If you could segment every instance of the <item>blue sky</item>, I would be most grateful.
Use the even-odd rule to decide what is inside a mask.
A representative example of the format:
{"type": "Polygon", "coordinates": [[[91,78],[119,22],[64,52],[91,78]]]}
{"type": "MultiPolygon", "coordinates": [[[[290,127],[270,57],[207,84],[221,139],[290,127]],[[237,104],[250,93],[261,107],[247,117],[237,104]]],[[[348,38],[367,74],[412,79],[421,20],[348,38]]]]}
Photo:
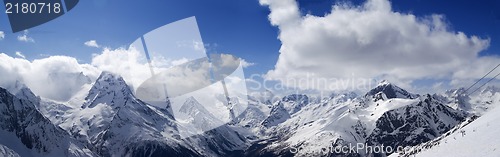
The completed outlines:
{"type": "MultiPolygon", "coordinates": [[[[12,34],[7,31],[10,27],[5,14],[0,15],[0,30],[6,31],[6,39],[0,43],[0,50],[11,55],[20,50],[29,59],[41,58],[40,54],[55,55],[66,55],[75,57],[86,63],[91,59],[91,53],[101,53],[99,49],[87,47],[82,43],[89,40],[96,40],[99,44],[112,48],[127,46],[141,35],[166,24],[195,15],[205,44],[213,45],[207,49],[213,51],[234,54],[240,57],[257,62],[263,62],[258,64],[262,69],[270,69],[277,58],[280,44],[277,38],[277,28],[270,25],[267,19],[268,9],[259,5],[258,1],[238,0],[227,1],[223,0],[208,1],[196,0],[153,1],[107,0],[84,0],[79,2],[78,6],[67,14],[55,20],[29,30],[29,36],[35,39],[35,43],[18,42],[16,36],[23,33],[12,34]]],[[[3,7],[0,12],[4,12],[3,7]]]]}
{"type": "MultiPolygon", "coordinates": [[[[207,47],[209,53],[227,53],[235,55],[255,64],[246,69],[246,74],[264,74],[273,69],[278,59],[281,42],[277,38],[280,29],[271,25],[268,19],[270,11],[268,7],[261,6],[257,0],[167,0],[163,1],[149,0],[81,0],[75,8],[65,15],[57,19],[29,30],[28,36],[34,39],[34,43],[17,41],[17,37],[25,32],[20,32],[15,34],[11,33],[6,14],[0,14],[0,30],[5,32],[5,39],[0,41],[0,52],[14,56],[16,51],[20,51],[30,60],[41,58],[51,55],[64,55],[78,58],[81,63],[89,62],[93,53],[99,53],[103,50],[86,46],[82,43],[91,40],[96,40],[99,45],[112,48],[125,47],[143,34],[163,25],[192,16],[196,16],[203,42],[211,46],[207,47]]],[[[484,55],[500,55],[500,2],[493,0],[482,0],[474,1],[460,0],[452,1],[418,0],[407,1],[396,0],[391,2],[394,11],[413,14],[417,16],[425,16],[435,13],[444,15],[452,30],[461,31],[469,35],[474,35],[491,40],[489,48],[479,54],[484,55]]],[[[308,13],[320,16],[330,11],[333,3],[346,2],[358,5],[364,2],[359,0],[350,1],[320,0],[299,0],[299,6],[302,14],[308,13]]],[[[6,8],[0,7],[0,12],[4,12],[6,8]]]]}

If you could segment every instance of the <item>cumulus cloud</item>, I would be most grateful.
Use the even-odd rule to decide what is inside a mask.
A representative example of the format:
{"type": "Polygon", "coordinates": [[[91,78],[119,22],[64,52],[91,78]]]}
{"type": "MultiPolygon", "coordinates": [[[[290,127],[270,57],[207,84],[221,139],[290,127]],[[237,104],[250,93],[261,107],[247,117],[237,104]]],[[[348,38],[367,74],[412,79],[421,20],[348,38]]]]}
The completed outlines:
{"type": "Polygon", "coordinates": [[[97,40],[91,40],[87,41],[83,44],[89,47],[93,47],[98,48],[101,46],[95,41],[97,40]]]}
{"type": "MultiPolygon", "coordinates": [[[[44,58],[31,61],[24,59],[23,57],[15,58],[2,53],[0,55],[0,76],[6,76],[0,78],[0,86],[6,88],[14,85],[16,81],[20,81],[27,85],[34,93],[42,97],[58,101],[67,101],[78,92],[84,88],[84,86],[93,83],[98,76],[103,71],[109,71],[123,76],[132,85],[138,86],[139,83],[151,76],[147,64],[139,60],[142,58],[137,50],[126,50],[121,48],[114,50],[105,49],[101,54],[94,55],[91,64],[86,64],[78,63],[76,58],[65,56],[51,56],[44,58]]],[[[15,55],[22,55],[20,52],[15,55]]]]}
{"type": "Polygon", "coordinates": [[[4,39],[5,37],[5,33],[2,31],[0,31],[0,40],[4,39]]]}
{"type": "Polygon", "coordinates": [[[2,53],[0,55],[0,75],[5,77],[0,78],[0,87],[8,88],[13,85],[18,81],[22,82],[28,86],[33,92],[42,97],[48,98],[59,101],[66,101],[82,88],[83,84],[89,84],[91,80],[96,78],[98,73],[97,69],[87,64],[79,64],[75,58],[63,56],[52,56],[47,58],[30,61],[23,58],[14,58],[2,53]]]}
{"type": "MultiPolygon", "coordinates": [[[[123,77],[128,84],[134,88],[138,87],[141,83],[147,79],[152,76],[150,69],[145,56],[141,52],[134,48],[128,49],[123,48],[113,49],[109,49],[105,48],[101,54],[94,54],[91,64],[97,68],[104,71],[109,71],[119,75],[123,77]]],[[[154,68],[153,71],[155,73],[162,70],[158,68],[154,68]]]]}
{"type": "Polygon", "coordinates": [[[17,51],[15,53],[16,57],[17,56],[24,59],[26,58],[24,54],[21,53],[23,52],[17,51]]]}
{"type": "Polygon", "coordinates": [[[273,70],[267,71],[266,80],[278,80],[289,86],[306,89],[319,87],[307,82],[315,81],[304,81],[305,83],[297,84],[286,80],[295,79],[320,79],[327,80],[325,85],[340,84],[339,80],[356,78],[377,79],[388,79],[393,82],[409,87],[417,79],[475,79],[480,77],[500,61],[498,57],[486,56],[480,57],[479,53],[489,46],[491,40],[450,30],[444,15],[431,15],[423,17],[418,17],[412,14],[393,11],[390,2],[386,0],[369,0],[360,6],[355,6],[344,4],[337,4],[333,6],[331,12],[323,16],[306,15],[302,16],[296,0],[259,0],[260,4],[269,7],[271,11],[269,15],[270,23],[280,29],[279,39],[282,44],[278,61],[273,70]]]}
{"type": "Polygon", "coordinates": [[[17,38],[18,41],[27,42],[35,42],[35,40],[27,35],[29,34],[28,30],[25,30],[21,36],[20,34],[17,38]]]}
{"type": "Polygon", "coordinates": [[[186,58],[180,58],[182,59],[174,60],[173,59],[172,64],[175,65],[180,65],[188,62],[189,60],[186,58]]]}

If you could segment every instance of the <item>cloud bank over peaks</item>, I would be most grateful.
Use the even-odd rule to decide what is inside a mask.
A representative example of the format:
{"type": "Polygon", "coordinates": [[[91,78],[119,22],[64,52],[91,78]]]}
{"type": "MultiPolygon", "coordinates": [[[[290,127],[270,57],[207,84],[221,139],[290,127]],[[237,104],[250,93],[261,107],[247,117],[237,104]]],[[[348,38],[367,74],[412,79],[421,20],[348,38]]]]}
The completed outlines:
{"type": "MultiPolygon", "coordinates": [[[[50,56],[46,58],[38,59],[31,61],[19,56],[22,53],[16,54],[18,57],[13,57],[0,52],[0,87],[7,88],[19,81],[27,85],[35,94],[45,98],[57,101],[64,102],[68,101],[79,92],[88,88],[95,81],[102,71],[108,71],[118,75],[122,76],[133,91],[152,76],[148,63],[144,54],[133,47],[127,48],[120,48],[114,49],[104,48],[100,54],[93,54],[91,63],[79,63],[77,59],[69,56],[50,56]]],[[[186,59],[177,60],[161,57],[152,57],[152,63],[153,71],[156,75],[174,66],[190,61],[186,59]]],[[[190,83],[196,83],[198,78],[193,77],[191,78],[186,78],[180,81],[190,83]]],[[[244,62],[241,58],[243,66],[251,66],[253,63],[244,62]]],[[[223,57],[222,61],[230,60],[233,58],[227,57],[223,57]]],[[[187,73],[190,71],[178,72],[181,73],[187,73]]]]}
{"type": "MultiPolygon", "coordinates": [[[[288,86],[296,87],[304,89],[313,89],[318,86],[308,83],[299,84],[286,80],[295,79],[319,79],[328,80],[326,84],[339,84],[339,80],[358,78],[369,79],[387,79],[408,89],[415,80],[426,79],[442,79],[455,81],[475,79],[479,78],[500,62],[500,58],[493,56],[479,56],[479,52],[487,49],[490,43],[489,39],[450,30],[444,16],[435,14],[423,17],[418,17],[410,13],[402,13],[393,11],[390,2],[386,0],[369,0],[360,6],[354,6],[340,3],[332,6],[331,12],[322,17],[310,15],[301,15],[298,4],[295,0],[260,0],[260,4],[270,8],[269,20],[271,24],[278,27],[280,32],[278,37],[282,44],[278,61],[273,70],[268,71],[265,77],[269,80],[278,80],[288,86]]],[[[465,84],[456,84],[461,87],[465,84]]]]}
{"type": "Polygon", "coordinates": [[[3,76],[0,80],[0,86],[6,88],[14,84],[19,81],[27,85],[33,92],[42,97],[49,98],[58,101],[66,101],[77,92],[81,89],[83,85],[91,83],[92,78],[96,78],[99,72],[95,67],[87,64],[79,64],[75,58],[64,56],[53,56],[46,58],[29,61],[23,58],[14,58],[0,52],[0,76],[3,76]]]}

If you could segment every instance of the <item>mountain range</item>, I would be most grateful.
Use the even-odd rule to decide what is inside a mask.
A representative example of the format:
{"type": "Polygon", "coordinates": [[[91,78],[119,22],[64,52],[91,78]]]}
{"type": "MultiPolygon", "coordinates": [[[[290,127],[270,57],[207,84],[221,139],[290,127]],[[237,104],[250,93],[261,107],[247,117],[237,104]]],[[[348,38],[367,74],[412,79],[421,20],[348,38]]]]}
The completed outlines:
{"type": "MultiPolygon", "coordinates": [[[[500,103],[500,88],[488,87],[472,95],[464,94],[464,89],[456,89],[434,94],[414,94],[386,81],[382,81],[374,88],[362,95],[352,92],[336,93],[320,98],[304,94],[293,94],[284,96],[278,99],[272,92],[266,91],[258,95],[248,95],[248,108],[229,123],[213,128],[205,127],[212,123],[218,123],[203,106],[205,102],[188,97],[180,111],[195,118],[189,122],[189,127],[195,127],[194,136],[183,138],[181,130],[189,130],[185,122],[177,121],[171,110],[152,105],[137,98],[131,88],[121,76],[108,72],[103,72],[94,82],[84,85],[68,102],[60,102],[39,97],[20,81],[10,87],[0,87],[0,147],[0,156],[186,156],[388,156],[407,156],[423,154],[434,156],[445,153],[448,149],[464,147],[457,141],[466,139],[497,138],[491,128],[496,128],[494,120],[498,119],[495,106],[500,103]],[[366,146],[405,147],[405,152],[375,152],[367,150],[366,146]],[[355,148],[363,151],[338,152],[324,151],[336,147],[361,144],[366,148],[355,148]]],[[[79,80],[90,80],[81,74],[79,80]]],[[[500,154],[498,150],[491,147],[493,153],[500,154]]]]}

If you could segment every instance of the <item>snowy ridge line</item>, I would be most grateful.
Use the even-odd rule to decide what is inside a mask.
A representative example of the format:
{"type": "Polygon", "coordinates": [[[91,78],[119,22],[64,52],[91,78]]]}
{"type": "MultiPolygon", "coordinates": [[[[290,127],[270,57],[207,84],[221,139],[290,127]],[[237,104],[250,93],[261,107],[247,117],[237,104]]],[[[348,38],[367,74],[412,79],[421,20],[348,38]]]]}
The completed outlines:
{"type": "Polygon", "coordinates": [[[406,150],[405,150],[396,155],[402,157],[410,157],[413,155],[415,155],[423,151],[423,150],[427,150],[439,145],[440,143],[441,145],[441,140],[449,136],[458,131],[459,131],[466,126],[470,124],[480,117],[480,116],[473,115],[460,124],[456,126],[452,129],[440,136],[430,141],[411,147],[408,151],[406,150]]]}

